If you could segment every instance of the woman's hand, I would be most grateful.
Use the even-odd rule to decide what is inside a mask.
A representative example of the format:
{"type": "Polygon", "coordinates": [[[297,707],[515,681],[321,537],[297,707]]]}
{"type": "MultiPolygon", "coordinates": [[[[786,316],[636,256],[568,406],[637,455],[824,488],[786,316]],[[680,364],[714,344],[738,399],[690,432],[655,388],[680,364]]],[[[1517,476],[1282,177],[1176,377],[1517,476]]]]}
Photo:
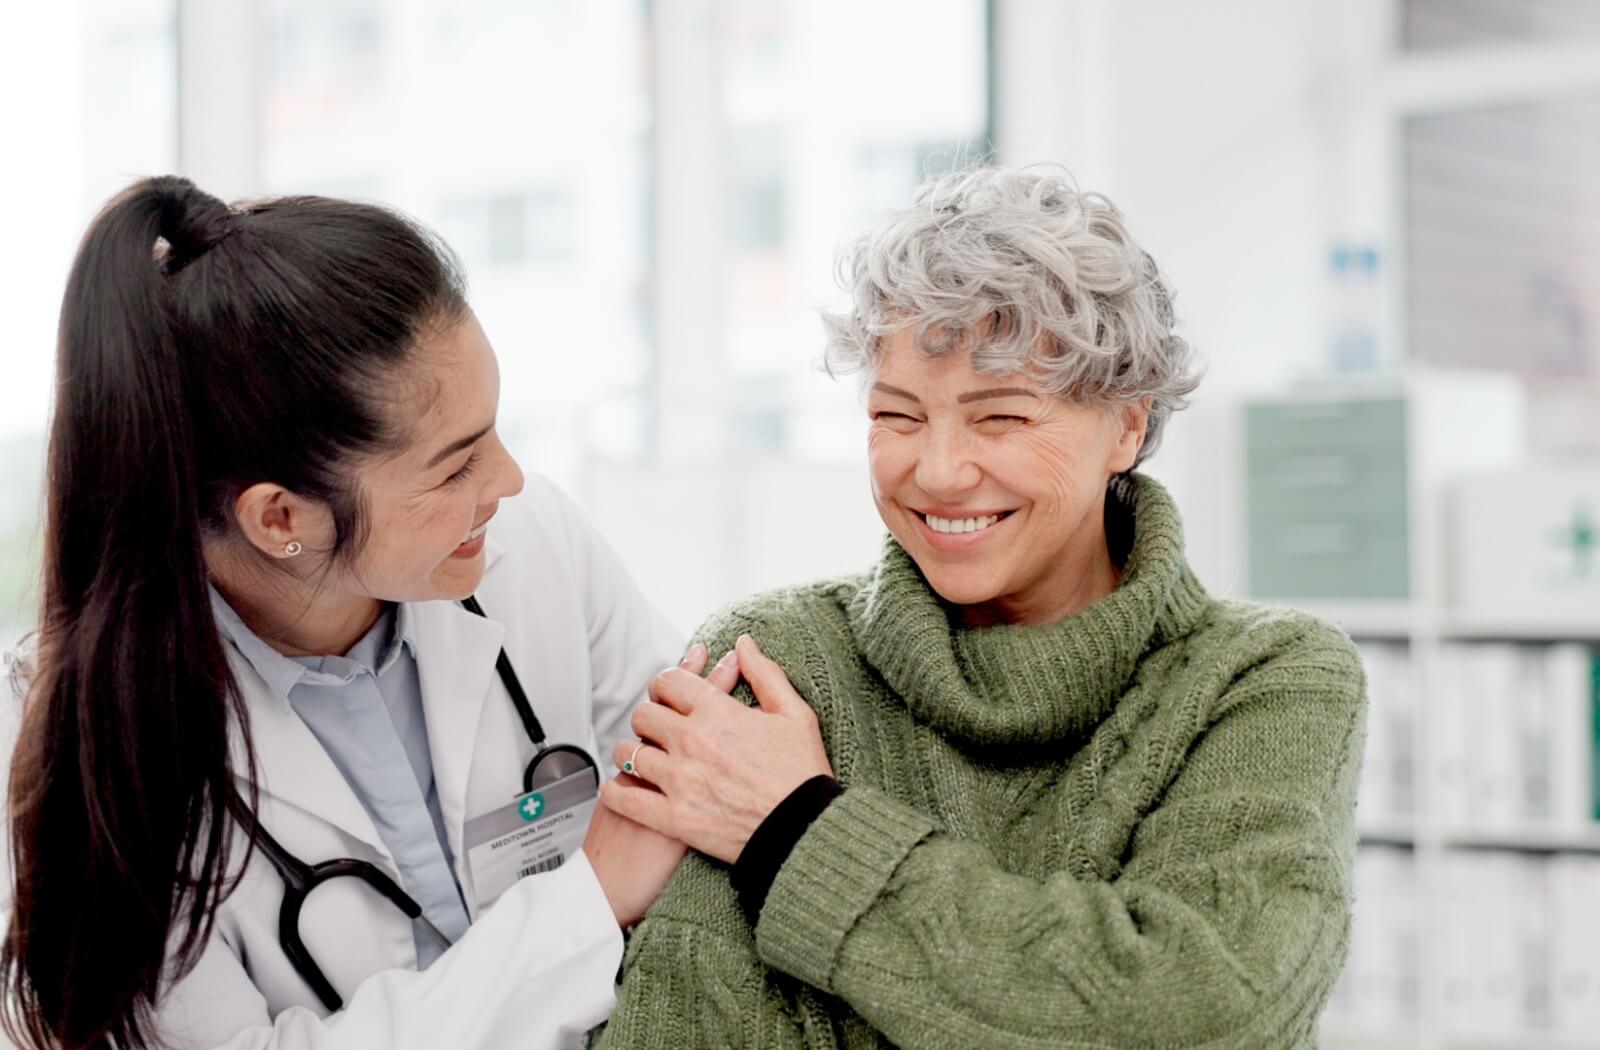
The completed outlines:
{"type": "Polygon", "coordinates": [[[640,705],[631,722],[644,746],[625,740],[614,754],[617,764],[633,761],[635,775],[602,785],[601,802],[617,814],[725,862],[734,862],[757,827],[794,789],[817,774],[832,775],[814,712],[792,687],[780,666],[765,656],[749,636],[740,637],[734,654],[720,662],[714,676],[730,666],[750,683],[760,709],[750,709],[682,667],[665,671],[651,683],[650,694],[655,703],[640,705]]]}
{"type": "MultiPolygon", "coordinates": [[[[587,831],[583,848],[619,924],[625,928],[636,924],[660,894],[688,851],[683,842],[636,823],[603,805],[596,808],[587,831]]],[[[678,669],[697,680],[710,657],[704,645],[693,645],[678,669]]],[[[737,666],[719,665],[703,683],[726,694],[737,683],[737,666]]],[[[632,782],[644,790],[650,790],[641,782],[622,774],[618,779],[632,782]]]]}
{"type": "Polygon", "coordinates": [[[626,928],[636,924],[660,894],[686,854],[685,844],[631,821],[603,805],[596,807],[587,832],[583,847],[620,927],[626,928]]]}

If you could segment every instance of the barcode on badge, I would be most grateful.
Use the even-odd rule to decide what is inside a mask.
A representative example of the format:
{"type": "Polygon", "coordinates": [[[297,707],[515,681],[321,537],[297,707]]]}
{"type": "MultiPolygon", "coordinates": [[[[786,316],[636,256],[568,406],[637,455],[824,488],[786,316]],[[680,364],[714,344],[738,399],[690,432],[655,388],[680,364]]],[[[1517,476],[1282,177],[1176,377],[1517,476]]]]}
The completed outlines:
{"type": "Polygon", "coordinates": [[[517,872],[517,878],[521,878],[554,870],[564,862],[564,855],[558,853],[554,856],[522,868],[517,872]]]}

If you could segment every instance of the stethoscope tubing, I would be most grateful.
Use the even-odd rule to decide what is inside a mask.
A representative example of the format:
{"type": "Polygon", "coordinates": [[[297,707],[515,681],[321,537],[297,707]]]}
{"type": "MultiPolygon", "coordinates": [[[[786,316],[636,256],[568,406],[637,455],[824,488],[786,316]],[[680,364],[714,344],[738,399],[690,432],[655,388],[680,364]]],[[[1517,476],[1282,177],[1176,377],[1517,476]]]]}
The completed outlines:
{"type": "MultiPolygon", "coordinates": [[[[284,882],[284,894],[279,911],[279,942],[289,962],[331,1013],[342,1008],[344,1002],[310,954],[299,934],[299,923],[304,904],[311,891],[324,882],[341,877],[356,877],[367,883],[448,948],[453,941],[425,916],[420,905],[388,875],[372,863],[351,859],[335,859],[312,865],[300,860],[273,837],[257,820],[250,829],[254,845],[277,871],[284,882]]],[[[572,753],[591,768],[598,788],[600,770],[586,750],[573,744],[546,745],[544,731],[503,646],[497,655],[496,671],[536,752],[523,773],[523,793],[533,790],[534,775],[541,761],[553,755],[572,753]]],[[[460,601],[465,610],[486,619],[486,614],[474,595],[460,601]]]]}

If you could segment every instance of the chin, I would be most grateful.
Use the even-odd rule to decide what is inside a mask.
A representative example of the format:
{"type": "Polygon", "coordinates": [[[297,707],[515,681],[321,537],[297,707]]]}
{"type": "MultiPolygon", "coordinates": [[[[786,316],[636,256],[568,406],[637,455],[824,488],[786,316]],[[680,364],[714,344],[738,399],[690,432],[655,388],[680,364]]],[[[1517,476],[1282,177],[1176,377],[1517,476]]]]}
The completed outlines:
{"type": "Polygon", "coordinates": [[[993,588],[946,588],[935,586],[933,588],[940,598],[950,605],[963,607],[980,606],[996,600],[999,596],[993,588]]]}
{"type": "Polygon", "coordinates": [[[473,594],[482,581],[484,574],[484,561],[481,555],[463,564],[458,562],[441,567],[433,576],[431,581],[435,599],[459,601],[473,594]]]}
{"type": "Polygon", "coordinates": [[[954,605],[979,605],[993,600],[1000,596],[993,574],[982,574],[981,578],[974,578],[970,573],[944,573],[937,570],[930,572],[928,566],[919,564],[929,585],[942,600],[954,605]]]}

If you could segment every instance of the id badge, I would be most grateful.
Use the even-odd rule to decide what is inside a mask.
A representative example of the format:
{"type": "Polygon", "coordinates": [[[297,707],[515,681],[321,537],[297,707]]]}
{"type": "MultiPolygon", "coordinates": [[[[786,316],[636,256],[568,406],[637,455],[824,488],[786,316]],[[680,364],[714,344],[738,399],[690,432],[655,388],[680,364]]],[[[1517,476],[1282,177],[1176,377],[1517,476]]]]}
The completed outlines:
{"type": "Polygon", "coordinates": [[[521,878],[555,870],[581,847],[599,797],[594,771],[585,769],[538,790],[520,795],[510,804],[467,821],[465,828],[465,844],[479,914],[521,878]]]}

